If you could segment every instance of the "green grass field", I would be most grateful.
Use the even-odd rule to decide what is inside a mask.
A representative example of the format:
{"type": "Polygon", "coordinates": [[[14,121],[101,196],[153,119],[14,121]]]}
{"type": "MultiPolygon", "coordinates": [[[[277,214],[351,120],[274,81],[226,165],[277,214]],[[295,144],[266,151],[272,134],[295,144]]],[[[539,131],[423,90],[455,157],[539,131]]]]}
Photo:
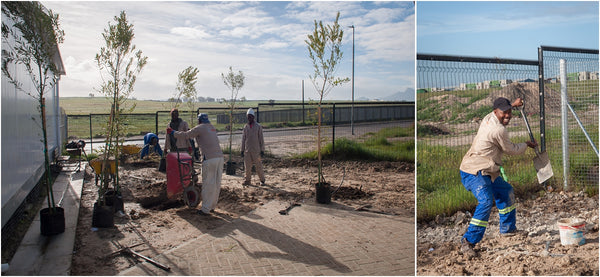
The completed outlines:
{"type": "MultiPolygon", "coordinates": [[[[476,199],[462,185],[459,173],[459,167],[463,157],[469,146],[456,147],[438,146],[431,146],[419,143],[417,153],[417,221],[425,221],[434,219],[436,215],[451,215],[460,210],[474,210],[477,204],[476,199]]],[[[593,182],[594,175],[589,175],[598,165],[597,158],[591,164],[588,157],[597,157],[586,141],[581,138],[582,134],[576,130],[570,130],[570,166],[569,170],[571,189],[584,191],[589,195],[598,195],[598,186],[580,185],[593,182]]],[[[537,175],[532,161],[536,154],[529,148],[524,155],[504,156],[504,166],[508,182],[514,187],[516,196],[522,198],[535,193],[544,193],[544,187],[537,182],[537,175]]],[[[557,189],[562,189],[563,183],[562,158],[562,149],[558,147],[549,147],[548,152],[555,176],[546,183],[557,189]]],[[[560,128],[548,128],[547,133],[548,137],[559,137],[560,128]]],[[[590,136],[598,138],[598,126],[591,130],[590,136]]],[[[528,137],[510,137],[516,141],[526,141],[528,137]]],[[[555,141],[548,141],[548,143],[555,143],[555,141]]]]}
{"type": "MultiPolygon", "coordinates": [[[[110,101],[104,97],[60,97],[60,105],[65,111],[67,115],[87,115],[91,113],[94,114],[106,114],[110,113],[110,101]]],[[[130,107],[135,104],[135,107],[133,113],[154,113],[157,111],[169,111],[174,107],[174,103],[165,101],[141,100],[126,100],[126,106],[130,107]]],[[[203,102],[199,103],[195,103],[193,110],[194,112],[199,108],[207,107],[208,108],[220,108],[227,109],[227,105],[224,103],[212,102],[203,102]]],[[[256,107],[260,103],[264,103],[268,101],[238,101],[235,106],[241,108],[256,107]]],[[[189,111],[190,109],[186,103],[179,103],[178,109],[181,111],[189,111]]],[[[277,103],[296,102],[298,101],[277,101],[277,103]]]]}
{"type": "MultiPolygon", "coordinates": [[[[90,114],[92,114],[91,119],[92,130],[91,135],[93,138],[103,137],[105,133],[102,126],[104,126],[108,120],[106,114],[110,113],[110,101],[104,97],[60,97],[60,105],[65,111],[69,118],[68,134],[72,138],[86,138],[90,137],[90,114]]],[[[139,100],[128,100],[125,105],[126,109],[136,105],[132,111],[125,111],[127,120],[124,125],[126,136],[132,136],[141,135],[151,132],[156,132],[157,127],[156,123],[158,111],[158,133],[162,134],[170,119],[169,111],[174,107],[174,103],[165,101],[139,100]]],[[[190,112],[190,107],[185,103],[180,103],[178,107],[180,111],[180,117],[187,121],[188,123],[196,121],[196,114],[197,109],[208,108],[202,112],[208,113],[218,130],[223,132],[228,127],[227,124],[216,124],[216,113],[224,114],[228,112],[227,103],[209,102],[195,103],[194,107],[190,112]]],[[[259,103],[268,103],[268,101],[240,101],[236,103],[236,113],[251,107],[257,107],[259,103]]],[[[287,122],[286,124],[290,126],[299,126],[302,122],[287,122]]],[[[299,101],[276,101],[276,103],[299,103],[299,101]]],[[[274,106],[278,109],[290,108],[283,105],[281,106],[274,106]]],[[[234,128],[241,128],[244,124],[235,124],[234,128]]],[[[266,127],[285,127],[275,124],[266,127]]]]}

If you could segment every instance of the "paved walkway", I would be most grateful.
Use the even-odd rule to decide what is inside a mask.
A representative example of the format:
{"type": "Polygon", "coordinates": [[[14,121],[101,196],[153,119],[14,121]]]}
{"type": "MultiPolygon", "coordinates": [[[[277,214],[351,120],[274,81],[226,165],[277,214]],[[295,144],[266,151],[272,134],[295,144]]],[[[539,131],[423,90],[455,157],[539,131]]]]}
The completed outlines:
{"type": "MultiPolygon", "coordinates": [[[[284,209],[288,203],[272,201],[249,214],[208,232],[153,259],[170,267],[171,271],[167,272],[149,263],[143,263],[119,273],[119,275],[415,275],[415,234],[414,220],[409,218],[348,210],[336,203],[326,205],[307,203],[292,209],[288,215],[280,215],[278,211],[284,209]]],[[[83,182],[83,172],[73,172],[67,166],[59,176],[53,186],[55,198],[65,210],[65,232],[51,237],[45,237],[40,234],[39,214],[31,225],[20,246],[10,263],[9,270],[1,275],[70,275],[70,270],[83,182]]]]}
{"type": "Polygon", "coordinates": [[[288,215],[280,215],[278,211],[285,208],[286,203],[271,201],[250,214],[213,230],[153,259],[169,267],[171,271],[167,272],[149,263],[143,263],[119,273],[119,275],[307,275],[415,275],[414,220],[409,218],[345,210],[339,204],[322,205],[314,203],[307,203],[292,209],[288,215]]]}
{"type": "MultiPolygon", "coordinates": [[[[40,229],[40,216],[38,212],[36,217],[30,226],[19,247],[9,264],[9,270],[1,275],[54,275],[69,275],[73,251],[80,205],[80,201],[83,185],[83,170],[78,172],[74,172],[75,168],[72,164],[63,168],[53,185],[53,192],[57,205],[64,208],[65,216],[65,231],[60,234],[52,236],[42,236],[40,229]]],[[[47,208],[47,199],[42,206],[42,208],[47,208]]],[[[83,162],[81,168],[85,168],[83,162]]]]}

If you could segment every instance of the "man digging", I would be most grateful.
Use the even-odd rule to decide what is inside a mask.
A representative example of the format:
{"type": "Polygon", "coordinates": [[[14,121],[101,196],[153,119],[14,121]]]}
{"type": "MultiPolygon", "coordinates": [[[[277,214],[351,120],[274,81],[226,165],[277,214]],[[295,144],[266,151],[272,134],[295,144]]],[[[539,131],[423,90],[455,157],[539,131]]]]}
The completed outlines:
{"type": "Polygon", "coordinates": [[[461,253],[470,258],[476,256],[474,246],[483,238],[494,201],[499,211],[500,234],[504,236],[514,235],[517,230],[516,225],[516,212],[514,204],[514,188],[500,176],[500,168],[502,164],[502,157],[504,153],[511,155],[523,154],[528,147],[535,148],[538,143],[530,141],[516,144],[511,142],[506,128],[512,117],[512,108],[522,106],[522,99],[518,98],[511,104],[508,99],[501,97],[494,100],[493,111],[484,118],[470,148],[463,158],[460,167],[461,180],[465,188],[474,195],[478,203],[468,228],[461,240],[461,253]]]}
{"type": "Polygon", "coordinates": [[[202,208],[198,210],[198,214],[203,215],[208,215],[213,211],[217,204],[220,192],[224,159],[217,135],[216,129],[210,122],[207,114],[202,113],[198,115],[198,125],[186,132],[175,131],[171,128],[167,128],[167,134],[173,133],[175,138],[188,140],[195,138],[201,150],[203,159],[202,164],[202,189],[201,193],[202,199],[202,208]]]}

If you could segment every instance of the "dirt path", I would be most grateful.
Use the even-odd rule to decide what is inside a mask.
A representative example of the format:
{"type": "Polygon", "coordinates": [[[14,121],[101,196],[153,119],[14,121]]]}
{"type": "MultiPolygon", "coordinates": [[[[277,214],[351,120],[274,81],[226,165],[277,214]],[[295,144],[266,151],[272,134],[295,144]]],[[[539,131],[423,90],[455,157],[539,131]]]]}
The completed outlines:
{"type": "Polygon", "coordinates": [[[433,222],[418,225],[417,234],[417,275],[561,275],[587,275],[598,276],[599,252],[598,218],[598,197],[590,198],[581,193],[549,193],[535,199],[517,200],[517,227],[524,232],[513,237],[499,237],[498,232],[498,211],[494,208],[489,222],[489,226],[483,239],[475,248],[479,255],[469,260],[459,252],[459,241],[468,226],[471,215],[460,212],[450,217],[439,217],[433,222]],[[586,243],[580,246],[565,246],[561,245],[557,220],[570,217],[580,217],[586,220],[585,239],[586,243]]]}
{"type": "MultiPolygon", "coordinates": [[[[239,169],[238,176],[229,176],[224,174],[219,202],[214,212],[219,216],[207,219],[196,214],[196,210],[187,208],[181,200],[166,200],[166,174],[157,171],[158,160],[143,161],[131,156],[120,170],[120,175],[126,215],[120,217],[115,215],[115,227],[95,229],[91,227],[92,217],[92,208],[97,196],[92,173],[89,167],[83,191],[72,266],[72,275],[113,275],[138,263],[135,259],[115,252],[121,246],[130,246],[141,244],[134,249],[145,256],[154,257],[181,244],[235,219],[274,199],[285,201],[301,201],[315,197],[314,188],[310,185],[316,175],[316,166],[312,162],[296,160],[266,159],[264,163],[266,170],[267,186],[253,186],[242,188],[243,178],[239,169]]],[[[332,200],[351,207],[367,209],[372,211],[414,217],[414,166],[405,163],[385,162],[368,163],[362,162],[327,162],[324,167],[327,180],[336,188],[344,177],[343,186],[333,195],[332,200]]]]}

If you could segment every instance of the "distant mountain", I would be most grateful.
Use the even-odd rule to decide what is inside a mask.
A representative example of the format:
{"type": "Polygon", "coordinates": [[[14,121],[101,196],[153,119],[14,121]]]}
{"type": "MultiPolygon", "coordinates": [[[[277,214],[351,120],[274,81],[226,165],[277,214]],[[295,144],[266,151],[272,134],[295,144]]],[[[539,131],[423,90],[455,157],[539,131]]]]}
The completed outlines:
{"type": "Polygon", "coordinates": [[[387,101],[415,101],[415,92],[413,88],[408,88],[403,92],[398,92],[396,93],[383,98],[380,100],[387,101]]]}

